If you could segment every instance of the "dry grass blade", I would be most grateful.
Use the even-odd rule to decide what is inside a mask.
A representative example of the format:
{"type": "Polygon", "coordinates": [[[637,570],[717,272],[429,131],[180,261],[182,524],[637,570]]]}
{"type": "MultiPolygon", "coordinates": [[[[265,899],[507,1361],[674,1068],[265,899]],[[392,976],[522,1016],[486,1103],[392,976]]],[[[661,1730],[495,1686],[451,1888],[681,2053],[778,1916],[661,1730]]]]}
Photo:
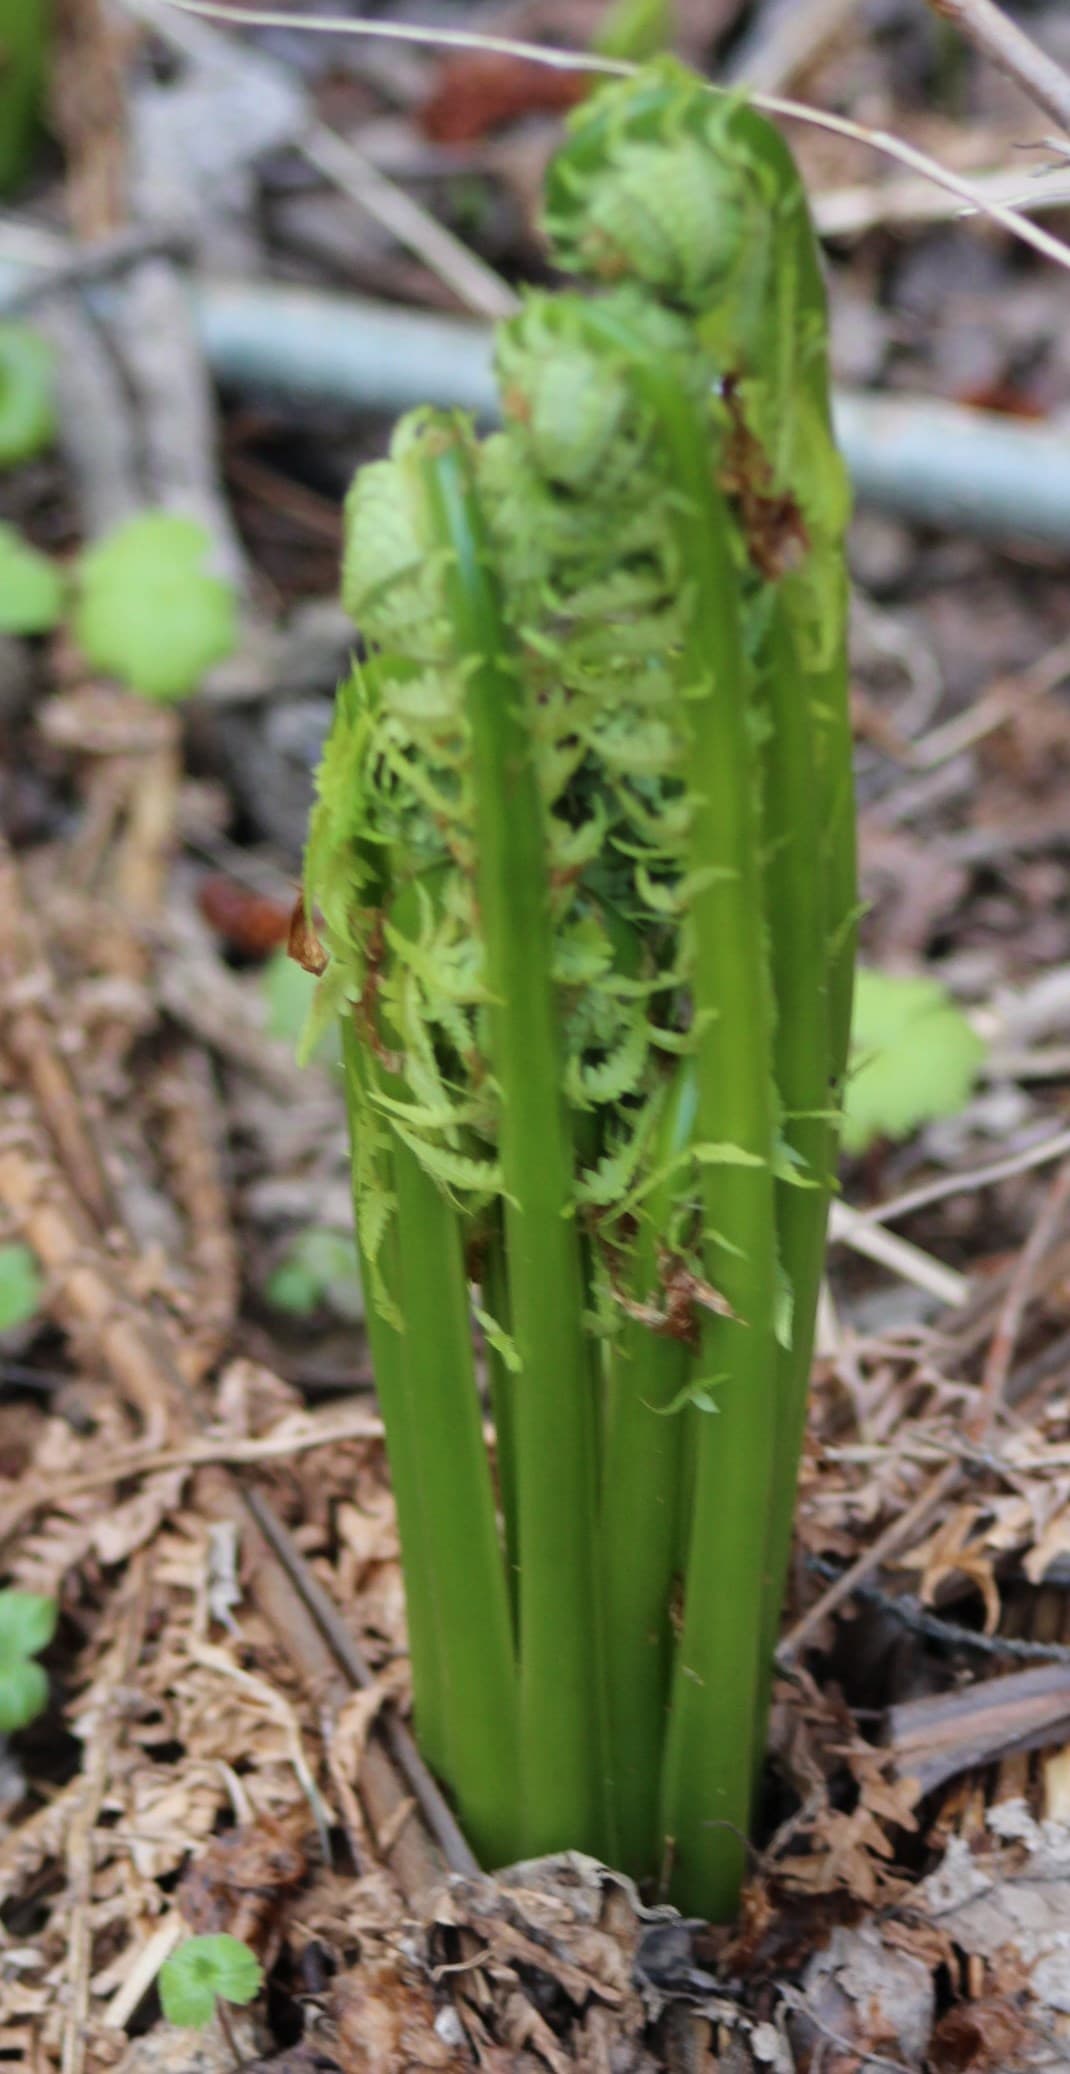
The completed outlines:
{"type": "MultiPolygon", "coordinates": [[[[344,20],[304,15],[284,10],[231,7],[212,0],[166,0],[169,6],[187,14],[240,26],[277,27],[313,32],[349,35],[468,50],[483,50],[549,66],[604,76],[631,76],[637,67],[589,53],[568,51],[515,39],[469,31],[358,19],[344,20]]],[[[971,209],[988,217],[1056,264],[1070,271],[1070,248],[1007,205],[990,199],[965,179],[902,140],[835,115],[779,96],[754,94],[754,104],[772,114],[809,124],[857,142],[905,165],[956,196],[971,209]]]]}
{"type": "Polygon", "coordinates": [[[580,51],[566,50],[507,36],[453,27],[434,27],[361,18],[347,19],[302,14],[291,10],[215,4],[215,0],[165,0],[167,4],[185,13],[242,26],[290,28],[318,33],[347,35],[468,51],[472,50],[524,59],[556,69],[581,71],[608,76],[630,77],[637,68],[630,63],[580,51]]]}
{"type": "Polygon", "coordinates": [[[508,317],[519,307],[519,300],[508,284],[404,190],[385,175],[350,142],[324,124],[317,124],[302,141],[301,150],[308,162],[379,221],[453,289],[468,307],[493,320],[508,317]]]}
{"type": "Polygon", "coordinates": [[[963,1173],[950,1175],[918,1186],[885,1203],[854,1212],[856,1225],[890,1223],[914,1211],[951,1196],[983,1188],[1070,1155],[1070,1130],[1062,1130],[1018,1153],[963,1173]]]}

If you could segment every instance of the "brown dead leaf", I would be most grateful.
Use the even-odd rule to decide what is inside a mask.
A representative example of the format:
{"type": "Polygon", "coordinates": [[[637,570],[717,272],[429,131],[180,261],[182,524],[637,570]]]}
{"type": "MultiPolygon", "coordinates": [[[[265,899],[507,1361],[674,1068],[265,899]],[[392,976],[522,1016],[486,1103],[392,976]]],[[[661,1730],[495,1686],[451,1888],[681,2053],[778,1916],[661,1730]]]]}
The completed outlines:
{"type": "Polygon", "coordinates": [[[93,1520],[91,1544],[100,1561],[106,1565],[117,1565],[147,1544],[164,1520],[173,1517],[178,1507],[188,1471],[177,1469],[146,1480],[139,1491],[130,1499],[108,1510],[101,1509],[93,1520]]]}
{"type": "Polygon", "coordinates": [[[439,144],[472,143],[526,115],[556,113],[573,107],[589,92],[589,78],[584,74],[558,70],[503,52],[471,50],[443,61],[437,69],[433,90],[419,112],[420,126],[427,137],[439,144]]]}
{"type": "Polygon", "coordinates": [[[277,1946],[285,1901],[307,1876],[308,1864],[302,1840],[307,1823],[299,1817],[288,1821],[262,1814],[259,1820],[216,1837],[184,1874],[176,1895],[182,1915],[196,1934],[226,1932],[251,1946],[262,1958],[277,1946]]]}
{"type": "Polygon", "coordinates": [[[987,1999],[960,2005],[946,2012],[935,2027],[930,2046],[930,2057],[935,2074],[1003,2074],[1003,2070],[1014,2065],[1035,2035],[1019,2010],[1008,2001],[987,1999]]]}
{"type": "Polygon", "coordinates": [[[810,543],[803,515],[793,495],[777,488],[770,459],[748,424],[737,377],[728,374],[723,383],[723,397],[730,421],[721,474],[721,487],[736,506],[750,558],[757,571],[772,583],[804,564],[810,543]]]}
{"type": "Polygon", "coordinates": [[[316,977],[322,976],[328,965],[328,954],[308,916],[303,895],[298,895],[290,917],[286,947],[289,955],[302,969],[316,977]]]}
{"type": "Polygon", "coordinates": [[[441,2015],[428,1983],[408,1960],[396,1952],[367,1960],[338,1979],[331,1993],[330,2010],[337,2029],[336,2051],[344,2074],[417,2074],[417,2070],[452,2070],[472,2067],[472,2058],[458,2037],[456,2025],[443,2024],[443,2032],[435,2027],[441,2015]]]}
{"type": "Polygon", "coordinates": [[[990,1635],[998,1631],[1001,1607],[1000,1596],[994,1573],[992,1556],[975,1534],[985,1507],[966,1502],[957,1508],[924,1545],[901,1559],[905,1568],[921,1571],[919,1596],[924,1604],[933,1604],[939,1587],[947,1579],[962,1576],[973,1582],[982,1599],[985,1609],[985,1632],[990,1635]]]}

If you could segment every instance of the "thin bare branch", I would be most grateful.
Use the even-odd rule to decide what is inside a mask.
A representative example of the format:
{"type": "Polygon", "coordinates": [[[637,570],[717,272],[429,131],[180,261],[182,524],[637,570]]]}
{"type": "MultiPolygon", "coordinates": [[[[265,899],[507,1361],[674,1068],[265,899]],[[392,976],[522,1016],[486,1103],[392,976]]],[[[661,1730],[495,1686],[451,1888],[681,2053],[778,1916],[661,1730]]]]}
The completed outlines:
{"type": "MultiPolygon", "coordinates": [[[[402,41],[413,44],[488,51],[521,58],[557,69],[620,77],[632,76],[637,68],[623,61],[478,32],[363,19],[338,20],[272,9],[242,8],[221,4],[221,0],[167,0],[168,5],[184,13],[243,26],[274,27],[402,41]]],[[[848,138],[909,167],[956,196],[970,208],[996,222],[1051,261],[1070,271],[1070,248],[1007,205],[992,200],[943,165],[886,132],[871,130],[842,117],[776,96],[755,93],[753,104],[769,113],[799,121],[848,138]]],[[[711,85],[710,92],[724,91],[711,85]]]]}

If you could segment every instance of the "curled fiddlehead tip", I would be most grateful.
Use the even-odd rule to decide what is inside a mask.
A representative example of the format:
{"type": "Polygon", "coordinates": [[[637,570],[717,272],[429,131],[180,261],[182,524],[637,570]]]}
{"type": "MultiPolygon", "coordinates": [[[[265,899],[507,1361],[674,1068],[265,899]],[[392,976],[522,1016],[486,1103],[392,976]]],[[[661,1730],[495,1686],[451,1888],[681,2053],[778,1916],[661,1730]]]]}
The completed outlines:
{"type": "Polygon", "coordinates": [[[393,648],[439,657],[449,645],[439,566],[428,550],[419,463],[421,454],[446,439],[464,436],[460,421],[427,408],[408,413],[396,426],[388,457],[359,469],[346,500],[342,587],[343,602],[367,640],[378,648],[393,648]]]}
{"type": "Polygon", "coordinates": [[[759,121],[734,98],[716,96],[675,61],[667,57],[646,68],[640,76],[604,88],[572,116],[568,139],[549,167],[544,221],[560,266],[610,281],[630,274],[685,308],[701,309],[743,261],[762,197],[762,166],[738,120],[759,121]]]}
{"type": "MultiPolygon", "coordinates": [[[[505,416],[537,470],[549,486],[614,500],[630,486],[635,490],[642,448],[651,430],[622,354],[615,361],[610,338],[593,339],[583,321],[583,304],[573,296],[530,295],[518,317],[499,327],[496,366],[505,416]]],[[[642,348],[673,362],[698,396],[709,388],[711,377],[685,319],[645,298],[633,284],[612,291],[603,301],[603,310],[626,326],[631,349],[642,348]]]]}

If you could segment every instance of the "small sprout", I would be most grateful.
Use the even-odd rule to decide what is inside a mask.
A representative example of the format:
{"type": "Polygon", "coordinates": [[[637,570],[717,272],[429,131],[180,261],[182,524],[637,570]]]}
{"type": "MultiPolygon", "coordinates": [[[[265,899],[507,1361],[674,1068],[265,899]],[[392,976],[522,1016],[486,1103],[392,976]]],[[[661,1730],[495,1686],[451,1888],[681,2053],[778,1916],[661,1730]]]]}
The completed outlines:
{"type": "Polygon", "coordinates": [[[227,1933],[191,1937],[160,1967],[159,1990],[164,2015],[171,2024],[187,2028],[202,2028],[211,2021],[218,2003],[245,2006],[254,2000],[263,1986],[263,1968],[248,1945],[227,1933]]]}
{"type": "Polygon", "coordinates": [[[647,1408],[661,1416],[673,1416],[691,1405],[703,1413],[718,1414],[720,1407],[713,1393],[716,1388],[731,1380],[727,1374],[719,1374],[712,1377],[689,1378],[669,1402],[663,1405],[650,1404],[647,1408]]]}
{"type": "Polygon", "coordinates": [[[25,543],[16,528],[0,523],[0,634],[21,636],[42,634],[51,630],[62,616],[64,601],[63,577],[50,559],[25,543]]]}
{"type": "Polygon", "coordinates": [[[852,1067],[847,1081],[842,1139],[844,1150],[857,1155],[879,1138],[904,1139],[924,1123],[954,1115],[967,1103],[985,1051],[984,1043],[938,981],[903,977],[861,968],[857,975],[852,1036],[852,1067]]]}
{"type": "Polygon", "coordinates": [[[33,1658],[50,1643],[55,1630],[58,1609],[55,1601],[43,1595],[13,1589],[0,1592],[0,1733],[7,1734],[26,1727],[45,1709],[48,1697],[48,1681],[45,1671],[33,1658]]]}
{"type": "Polygon", "coordinates": [[[78,594],[73,623],[75,635],[89,664],[147,696],[163,701],[181,699],[196,690],[207,670],[233,653],[237,638],[236,606],[231,588],[204,568],[211,542],[203,529],[187,518],[154,511],[127,522],[84,556],[78,572],[78,594]]]}
{"type": "Polygon", "coordinates": [[[40,1308],[42,1286],[35,1260],[29,1249],[19,1243],[0,1245],[0,1332],[6,1332],[29,1321],[40,1308]]]}
{"type": "Polygon", "coordinates": [[[303,1031],[318,987],[315,977],[290,958],[285,949],[276,952],[268,959],[263,969],[262,984],[267,1006],[267,1024],[270,1035],[295,1047],[303,1031]]]}
{"type": "Polygon", "coordinates": [[[0,322],[0,468],[11,468],[35,456],[51,444],[55,435],[55,415],[52,387],[52,353],[47,341],[27,326],[13,322],[0,322]]]}
{"type": "Polygon", "coordinates": [[[0,194],[4,194],[24,178],[31,163],[35,137],[45,96],[48,43],[53,0],[0,0],[0,194]]]}
{"type": "Polygon", "coordinates": [[[310,1030],[318,996],[318,985],[315,976],[294,960],[286,950],[278,950],[265,962],[261,981],[267,1006],[267,1027],[270,1034],[300,1053],[299,1063],[305,1064],[316,1055],[322,1064],[335,1065],[340,1061],[340,1046],[334,1017],[322,1031],[310,1030]]]}
{"type": "Polygon", "coordinates": [[[602,56],[639,63],[670,47],[674,34],[674,9],[670,0],[611,0],[592,40],[592,48],[602,56]]]}
{"type": "Polygon", "coordinates": [[[356,1322],[364,1316],[364,1298],[356,1266],[355,1251],[351,1238],[326,1228],[310,1228],[300,1235],[286,1258],[270,1277],[266,1286],[267,1299],[277,1308],[301,1316],[307,1316],[326,1300],[341,1317],[356,1322]]]}

